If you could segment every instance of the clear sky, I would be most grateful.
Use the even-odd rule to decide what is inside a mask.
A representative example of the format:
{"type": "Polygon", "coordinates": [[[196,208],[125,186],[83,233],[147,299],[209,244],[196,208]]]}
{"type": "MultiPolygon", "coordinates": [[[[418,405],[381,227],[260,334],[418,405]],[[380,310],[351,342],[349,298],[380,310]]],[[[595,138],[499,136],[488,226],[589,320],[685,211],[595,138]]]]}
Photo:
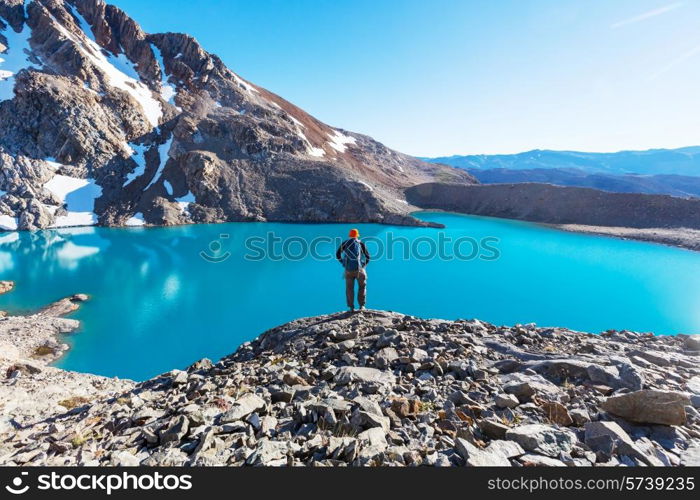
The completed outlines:
{"type": "Polygon", "coordinates": [[[481,153],[509,153],[539,148],[602,151],[700,145],[700,1],[696,0],[174,0],[110,0],[135,18],[147,32],[179,31],[191,34],[243,77],[286,98],[331,125],[365,133],[402,152],[422,156],[481,153]]]}

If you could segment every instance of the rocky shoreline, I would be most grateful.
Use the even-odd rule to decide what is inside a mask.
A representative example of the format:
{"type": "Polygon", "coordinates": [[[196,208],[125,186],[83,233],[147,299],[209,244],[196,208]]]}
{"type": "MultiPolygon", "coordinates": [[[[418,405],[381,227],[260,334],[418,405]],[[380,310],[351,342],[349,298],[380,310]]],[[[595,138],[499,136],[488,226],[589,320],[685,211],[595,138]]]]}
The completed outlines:
{"type": "MultiPolygon", "coordinates": [[[[75,331],[80,326],[79,321],[62,317],[78,309],[80,303],[89,299],[84,295],[75,295],[55,302],[35,313],[25,316],[12,316],[2,312],[0,316],[0,404],[0,444],[18,429],[67,411],[68,407],[79,401],[104,399],[134,388],[134,382],[67,371],[49,366],[63,355],[69,346],[61,341],[61,336],[75,331]]],[[[0,294],[15,288],[13,282],[1,282],[9,285],[0,287],[0,294]]]]}
{"type": "Polygon", "coordinates": [[[580,225],[576,224],[563,224],[559,225],[545,224],[550,227],[564,231],[598,235],[628,240],[642,241],[695,251],[700,251],[700,230],[683,228],[648,228],[614,227],[580,225]]]}
{"type": "Polygon", "coordinates": [[[474,185],[470,186],[442,183],[429,183],[405,189],[408,203],[426,210],[440,210],[450,212],[531,222],[566,231],[600,235],[662,244],[696,251],[700,250],[700,219],[698,209],[700,200],[692,198],[679,198],[671,196],[634,193],[616,193],[587,188],[567,187],[534,183],[474,185]]]}
{"type": "MultiPolygon", "coordinates": [[[[35,359],[20,361],[29,351],[20,342],[15,360],[4,360],[0,394],[0,465],[169,465],[364,466],[379,465],[402,466],[680,466],[700,465],[700,338],[696,336],[659,337],[626,331],[609,331],[598,335],[530,325],[500,327],[474,320],[428,320],[382,310],[300,319],[270,330],[215,364],[205,358],[185,370],[175,370],[139,384],[59,370],[35,359]]],[[[0,339],[7,343],[64,319],[53,315],[65,312],[68,301],[27,318],[10,317],[0,320],[0,339]]]]}

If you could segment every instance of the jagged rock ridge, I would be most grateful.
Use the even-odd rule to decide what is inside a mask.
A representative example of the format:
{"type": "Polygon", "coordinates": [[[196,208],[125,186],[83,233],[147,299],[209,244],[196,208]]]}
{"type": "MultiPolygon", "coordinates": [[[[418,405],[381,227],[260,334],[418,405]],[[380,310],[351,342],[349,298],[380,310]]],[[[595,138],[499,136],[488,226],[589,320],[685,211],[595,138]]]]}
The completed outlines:
{"type": "Polygon", "coordinates": [[[318,221],[366,221],[413,224],[401,188],[433,180],[473,183],[471,175],[446,166],[432,165],[391,150],[368,137],[326,125],[280,97],[240,78],[187,34],[147,34],[121,10],[100,0],[0,0],[0,229],[27,229],[95,224],[114,225],[169,224],[261,220],[318,221]]]}
{"type": "MultiPolygon", "coordinates": [[[[0,383],[0,401],[13,406],[19,397],[23,405],[3,422],[6,430],[0,442],[0,465],[80,465],[211,466],[215,465],[318,466],[424,465],[517,466],[671,466],[700,464],[700,377],[697,361],[700,347],[699,336],[659,336],[612,330],[599,335],[525,325],[498,327],[476,320],[431,320],[372,310],[356,314],[343,313],[302,319],[274,328],[215,364],[203,359],[184,371],[176,370],[136,385],[118,382],[101,385],[95,379],[57,391],[61,400],[52,414],[50,404],[21,394],[49,394],[53,385],[65,383],[67,373],[14,359],[0,383]]],[[[0,339],[15,341],[18,326],[37,320],[32,317],[0,320],[0,339]]]]}

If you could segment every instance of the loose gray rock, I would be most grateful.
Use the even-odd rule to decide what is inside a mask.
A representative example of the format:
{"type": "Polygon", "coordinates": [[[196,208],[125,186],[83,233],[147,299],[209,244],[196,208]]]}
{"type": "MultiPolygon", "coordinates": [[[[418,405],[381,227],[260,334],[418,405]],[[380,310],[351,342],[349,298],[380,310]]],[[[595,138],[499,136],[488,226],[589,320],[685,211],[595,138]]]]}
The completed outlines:
{"type": "Polygon", "coordinates": [[[511,394],[498,394],[495,398],[496,405],[500,408],[513,408],[517,407],[520,403],[518,399],[515,395],[511,394]]]}
{"type": "Polygon", "coordinates": [[[248,393],[237,399],[232,409],[225,412],[219,418],[220,423],[224,424],[234,422],[243,419],[252,413],[261,410],[265,408],[265,401],[257,395],[250,393],[248,393]]]}
{"type": "Polygon", "coordinates": [[[160,433],[160,441],[162,445],[173,441],[177,442],[181,441],[188,432],[189,428],[189,420],[184,416],[180,416],[175,418],[167,428],[160,433]]]}
{"type": "Polygon", "coordinates": [[[611,397],[600,404],[600,408],[610,413],[621,417],[633,422],[669,425],[683,425],[686,421],[685,407],[691,403],[688,396],[677,392],[650,390],[643,390],[611,397]]]}
{"type": "Polygon", "coordinates": [[[395,383],[395,378],[390,372],[379,370],[374,368],[362,367],[344,366],[339,369],[335,376],[336,383],[340,385],[346,385],[352,382],[373,383],[384,385],[389,385],[395,383]]]}
{"type": "MultiPolygon", "coordinates": [[[[0,448],[0,465],[191,466],[374,466],[527,465],[550,466],[632,465],[677,466],[693,460],[699,414],[686,404],[686,423],[677,426],[606,422],[609,414],[600,409],[605,400],[631,394],[628,387],[611,388],[616,371],[622,381],[628,349],[663,351],[674,362],[661,372],[658,366],[635,356],[634,367],[655,391],[682,392],[693,386],[697,369],[681,338],[618,332],[591,335],[558,328],[538,328],[534,326],[497,327],[483,322],[430,320],[394,313],[368,310],[358,314],[341,313],[322,317],[301,319],[270,330],[216,363],[202,362],[137,384],[59,370],[48,365],[51,360],[34,360],[39,373],[22,373],[14,366],[36,345],[56,345],[60,329],[51,315],[10,316],[0,320],[0,343],[16,350],[0,348],[3,371],[22,375],[0,384],[0,405],[14,419],[0,421],[4,432],[0,448]],[[383,349],[389,349],[386,363],[378,360],[383,349]],[[584,427],[571,432],[565,426],[570,424],[584,427]],[[553,359],[553,364],[534,365],[553,359]]],[[[68,311],[66,304],[45,311],[68,311]]]]}
{"type": "Polygon", "coordinates": [[[570,431],[540,424],[532,424],[515,427],[506,432],[506,439],[515,441],[526,450],[529,451],[552,457],[558,457],[562,452],[566,453],[570,452],[576,439],[574,434],[570,431]]]}
{"type": "Polygon", "coordinates": [[[596,451],[602,451],[603,446],[607,450],[606,438],[610,438],[614,444],[614,448],[620,455],[628,455],[638,459],[648,465],[655,466],[659,466],[663,465],[657,457],[645,453],[635,444],[630,436],[616,422],[590,422],[585,425],[585,442],[596,451]]]}
{"type": "Polygon", "coordinates": [[[464,460],[467,466],[487,467],[492,466],[511,466],[510,462],[507,457],[502,454],[498,449],[488,450],[482,450],[462,438],[457,438],[455,442],[455,448],[457,452],[464,460]]]}

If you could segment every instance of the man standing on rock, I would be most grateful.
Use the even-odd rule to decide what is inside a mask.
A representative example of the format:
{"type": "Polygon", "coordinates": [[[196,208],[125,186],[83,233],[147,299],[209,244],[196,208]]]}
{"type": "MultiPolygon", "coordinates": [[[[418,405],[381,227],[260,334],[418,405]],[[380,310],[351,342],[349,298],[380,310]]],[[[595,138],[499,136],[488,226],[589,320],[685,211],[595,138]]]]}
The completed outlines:
{"type": "Polygon", "coordinates": [[[364,309],[366,301],[366,284],[367,276],[365,268],[370,261],[370,256],[364,243],[359,239],[360,235],[358,229],[351,229],[349,233],[349,239],[343,242],[337,250],[336,255],[337,260],[342,264],[345,270],[346,294],[347,305],[351,313],[355,310],[354,303],[355,281],[358,281],[358,302],[360,311],[364,309]]]}

